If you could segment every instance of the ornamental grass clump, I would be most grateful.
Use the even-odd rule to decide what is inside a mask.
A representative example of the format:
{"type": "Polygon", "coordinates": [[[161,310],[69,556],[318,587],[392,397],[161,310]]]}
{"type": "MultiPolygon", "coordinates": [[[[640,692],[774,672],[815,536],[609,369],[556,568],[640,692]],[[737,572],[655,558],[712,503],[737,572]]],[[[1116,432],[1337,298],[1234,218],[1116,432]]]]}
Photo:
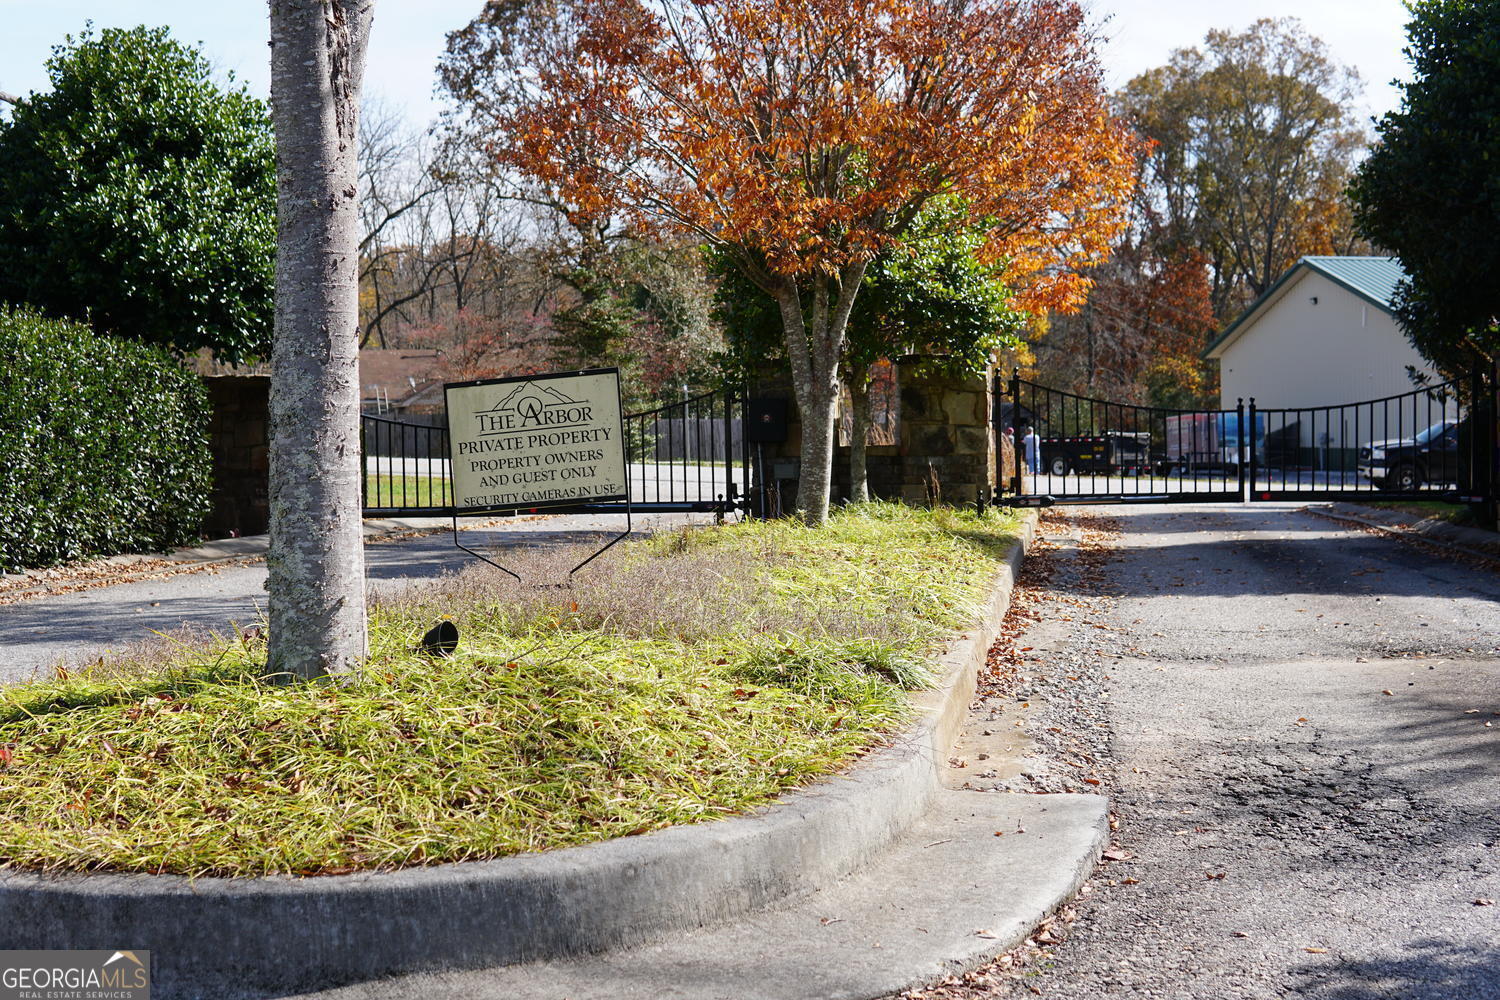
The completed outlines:
{"type": "MultiPolygon", "coordinates": [[[[771,521],[666,534],[614,549],[567,587],[523,585],[483,566],[379,600],[371,606],[371,656],[363,670],[318,684],[281,684],[264,680],[264,639],[253,632],[212,639],[176,637],[53,679],[0,689],[0,861],[13,869],[166,872],[194,875],[332,874],[495,857],[574,845],[740,813],[843,766],[885,739],[908,715],[907,690],[926,684],[938,641],[973,621],[1007,539],[1008,520],[870,504],[842,512],[824,531],[771,521]],[[456,622],[462,639],[451,659],[420,654],[421,636],[441,614],[456,622]]],[[[511,561],[530,582],[558,583],[577,554],[539,549],[511,561]]]]}

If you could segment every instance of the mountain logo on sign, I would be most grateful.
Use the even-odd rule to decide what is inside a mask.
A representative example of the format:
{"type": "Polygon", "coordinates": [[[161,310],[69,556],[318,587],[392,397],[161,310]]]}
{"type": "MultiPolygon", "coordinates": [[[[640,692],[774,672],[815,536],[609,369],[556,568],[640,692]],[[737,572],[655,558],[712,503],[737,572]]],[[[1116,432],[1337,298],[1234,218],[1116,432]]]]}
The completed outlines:
{"type": "Polygon", "coordinates": [[[592,405],[575,399],[543,383],[526,381],[521,383],[503,397],[489,410],[477,414],[483,433],[501,433],[543,428],[554,428],[584,425],[593,421],[592,405]]]}

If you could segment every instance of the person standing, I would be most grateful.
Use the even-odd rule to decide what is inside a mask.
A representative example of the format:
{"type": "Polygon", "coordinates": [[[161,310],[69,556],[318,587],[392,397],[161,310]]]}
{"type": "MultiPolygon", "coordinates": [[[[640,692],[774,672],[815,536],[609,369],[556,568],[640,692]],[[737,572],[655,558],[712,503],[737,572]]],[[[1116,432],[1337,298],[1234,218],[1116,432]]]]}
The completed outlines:
{"type": "Polygon", "coordinates": [[[1040,440],[1031,425],[1026,425],[1022,428],[1024,432],[1022,442],[1026,467],[1030,475],[1036,475],[1039,470],[1039,458],[1040,440]]]}

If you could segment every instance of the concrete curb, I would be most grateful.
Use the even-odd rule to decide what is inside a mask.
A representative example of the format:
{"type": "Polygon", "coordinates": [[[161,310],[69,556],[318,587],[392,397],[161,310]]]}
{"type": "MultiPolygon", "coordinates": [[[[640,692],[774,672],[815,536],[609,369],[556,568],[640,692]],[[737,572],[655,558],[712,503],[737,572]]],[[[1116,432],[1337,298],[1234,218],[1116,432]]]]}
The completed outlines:
{"type": "Polygon", "coordinates": [[[923,716],[889,747],[866,758],[846,774],[793,793],[752,815],[553,852],[384,873],[316,878],[188,879],[174,876],[6,874],[0,877],[0,917],[5,949],[134,948],[152,951],[157,997],[243,995],[301,990],[422,970],[477,968],[558,958],[638,945],[676,931],[708,926],[832,884],[865,864],[921,820],[939,793],[939,771],[972,699],[979,669],[1000,626],[1019,565],[1036,529],[1031,515],[999,573],[984,617],[941,656],[943,683],[917,700],[923,716]]]}
{"type": "Polygon", "coordinates": [[[1428,518],[1413,522],[1396,513],[1352,503],[1341,503],[1324,506],[1310,506],[1305,509],[1310,513],[1330,519],[1358,524],[1394,535],[1489,560],[1500,560],[1500,534],[1452,524],[1437,518],[1428,518]]]}
{"type": "Polygon", "coordinates": [[[953,790],[941,792],[931,811],[891,850],[838,884],[725,924],[672,935],[662,941],[632,949],[546,962],[459,972],[421,973],[297,995],[295,1000],[686,1000],[869,1000],[927,987],[980,966],[1022,942],[1048,914],[1076,895],[1108,840],[1108,801],[1103,795],[988,793],[953,790]]]}

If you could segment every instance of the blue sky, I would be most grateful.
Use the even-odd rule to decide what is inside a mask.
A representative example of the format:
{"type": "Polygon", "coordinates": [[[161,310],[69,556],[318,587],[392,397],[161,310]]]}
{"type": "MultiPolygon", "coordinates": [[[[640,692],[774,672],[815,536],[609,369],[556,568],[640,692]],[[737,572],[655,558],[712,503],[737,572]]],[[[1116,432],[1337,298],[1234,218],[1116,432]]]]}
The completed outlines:
{"type": "MultiPolygon", "coordinates": [[[[1094,0],[1089,4],[1098,18],[1108,18],[1104,32],[1111,38],[1102,54],[1112,85],[1119,85],[1137,73],[1166,61],[1172,49],[1197,44],[1210,27],[1242,28],[1257,17],[1297,16],[1328,44],[1337,60],[1356,67],[1367,82],[1363,112],[1376,115],[1395,106],[1399,97],[1387,82],[1408,72],[1403,56],[1405,12],[1400,0],[1262,0],[1251,3],[1223,4],[1208,0],[1094,0]]],[[[0,0],[0,89],[21,94],[47,86],[43,64],[52,47],[91,18],[100,26],[168,25],[179,40],[199,42],[217,67],[233,72],[263,96],[268,90],[266,3],[255,0],[0,0]]],[[[403,110],[414,124],[425,124],[439,109],[432,96],[434,66],[447,32],[465,24],[482,6],[482,0],[377,0],[366,91],[403,110]]]]}

